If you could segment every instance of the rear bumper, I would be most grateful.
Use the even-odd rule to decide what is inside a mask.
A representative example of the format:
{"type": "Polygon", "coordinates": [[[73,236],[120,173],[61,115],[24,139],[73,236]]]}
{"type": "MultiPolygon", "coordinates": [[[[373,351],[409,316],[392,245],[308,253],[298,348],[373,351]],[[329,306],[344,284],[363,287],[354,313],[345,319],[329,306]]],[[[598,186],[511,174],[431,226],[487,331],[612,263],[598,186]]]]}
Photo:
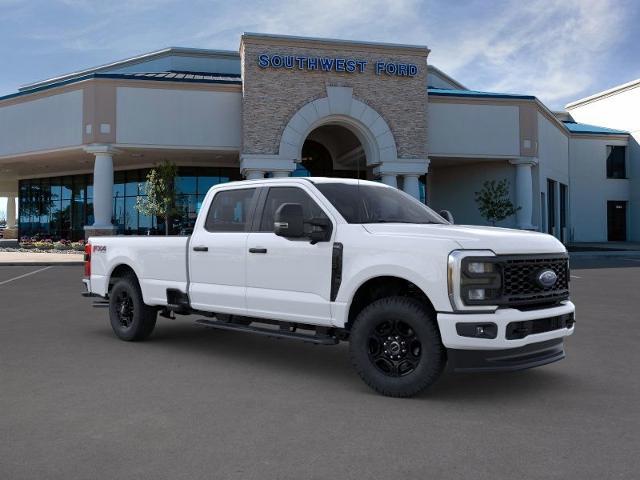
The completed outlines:
{"type": "Polygon", "coordinates": [[[493,350],[466,350],[452,349],[448,350],[449,367],[455,372],[489,372],[512,371],[527,369],[559,361],[565,357],[563,342],[563,338],[560,338],[532,344],[520,348],[493,350]]]}
{"type": "Polygon", "coordinates": [[[575,306],[572,302],[567,301],[555,307],[537,310],[523,311],[511,308],[499,309],[492,313],[437,313],[437,319],[442,341],[446,348],[452,350],[503,350],[520,348],[529,345],[563,338],[572,334],[575,330],[574,323],[575,306]],[[571,318],[566,327],[551,326],[548,330],[542,329],[533,329],[529,332],[525,332],[518,335],[513,335],[513,326],[530,327],[525,322],[549,319],[550,325],[557,319],[567,318],[571,318]],[[476,324],[493,325],[493,335],[480,337],[460,335],[461,326],[467,326],[473,329],[476,324]]]}
{"type": "Polygon", "coordinates": [[[85,297],[97,297],[98,295],[91,292],[91,283],[89,278],[83,278],[82,281],[83,285],[83,289],[82,290],[81,295],[85,297]]]}

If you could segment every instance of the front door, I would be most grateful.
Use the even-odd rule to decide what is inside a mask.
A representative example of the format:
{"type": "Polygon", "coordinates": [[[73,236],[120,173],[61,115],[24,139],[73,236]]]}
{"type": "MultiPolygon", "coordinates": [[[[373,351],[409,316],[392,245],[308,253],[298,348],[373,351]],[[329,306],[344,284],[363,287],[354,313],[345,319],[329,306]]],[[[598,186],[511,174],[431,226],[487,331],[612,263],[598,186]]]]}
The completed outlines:
{"type": "Polygon", "coordinates": [[[609,241],[626,241],[627,237],[626,231],[627,211],[627,202],[623,201],[607,201],[607,208],[608,238],[609,241]]]}
{"type": "Polygon", "coordinates": [[[193,308],[208,311],[241,315],[246,315],[246,271],[247,239],[258,190],[254,188],[239,188],[217,192],[214,196],[204,222],[197,225],[189,243],[190,300],[193,308]]]}
{"type": "Polygon", "coordinates": [[[270,187],[266,193],[258,230],[249,234],[247,245],[247,314],[251,316],[309,323],[319,325],[331,325],[330,292],[332,256],[332,242],[326,241],[313,244],[306,238],[288,239],[273,234],[274,213],[282,203],[298,203],[302,205],[305,219],[324,217],[330,218],[310,193],[298,187],[270,187]]]}

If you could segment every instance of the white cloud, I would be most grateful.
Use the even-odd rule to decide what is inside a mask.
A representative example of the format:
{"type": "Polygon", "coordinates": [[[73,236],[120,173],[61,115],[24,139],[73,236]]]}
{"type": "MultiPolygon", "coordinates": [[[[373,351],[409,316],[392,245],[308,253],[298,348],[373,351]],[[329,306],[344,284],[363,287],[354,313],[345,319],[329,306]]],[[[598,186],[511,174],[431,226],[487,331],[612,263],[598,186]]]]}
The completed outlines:
{"type": "MultiPolygon", "coordinates": [[[[108,2],[89,0],[60,0],[48,3],[69,17],[65,19],[40,19],[37,9],[30,14],[40,23],[32,24],[24,36],[38,45],[43,53],[64,50],[95,54],[98,63],[171,45],[233,49],[238,49],[240,33],[246,31],[420,44],[427,44],[433,50],[429,61],[470,87],[479,89],[534,94],[555,108],[565,101],[593,91],[599,76],[610,74],[605,67],[611,51],[624,39],[630,10],[637,8],[631,0],[469,0],[465,1],[437,0],[266,0],[253,2],[208,0],[112,0],[108,2]]],[[[74,65],[70,70],[89,65],[74,65]]]]}
{"type": "Polygon", "coordinates": [[[517,2],[502,10],[499,16],[486,22],[466,22],[463,32],[440,50],[434,45],[434,55],[441,67],[455,74],[464,75],[463,82],[477,88],[498,91],[528,93],[537,95],[544,101],[557,107],[559,102],[591,91],[596,81],[599,68],[607,59],[607,54],[622,40],[627,11],[617,2],[610,0],[530,0],[526,2],[517,2]]]}

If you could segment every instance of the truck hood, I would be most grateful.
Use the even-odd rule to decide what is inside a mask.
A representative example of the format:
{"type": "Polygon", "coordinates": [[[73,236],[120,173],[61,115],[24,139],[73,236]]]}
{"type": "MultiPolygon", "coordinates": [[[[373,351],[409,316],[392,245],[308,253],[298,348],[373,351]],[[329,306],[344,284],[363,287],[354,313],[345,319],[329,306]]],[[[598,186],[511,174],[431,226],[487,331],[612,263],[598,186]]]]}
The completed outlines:
{"type": "Polygon", "coordinates": [[[564,245],[551,235],[535,232],[495,227],[486,227],[467,225],[428,224],[400,224],[386,223],[384,224],[366,224],[362,226],[371,234],[432,239],[446,239],[454,241],[463,249],[484,250],[491,250],[497,254],[561,253],[566,251],[564,245]]]}

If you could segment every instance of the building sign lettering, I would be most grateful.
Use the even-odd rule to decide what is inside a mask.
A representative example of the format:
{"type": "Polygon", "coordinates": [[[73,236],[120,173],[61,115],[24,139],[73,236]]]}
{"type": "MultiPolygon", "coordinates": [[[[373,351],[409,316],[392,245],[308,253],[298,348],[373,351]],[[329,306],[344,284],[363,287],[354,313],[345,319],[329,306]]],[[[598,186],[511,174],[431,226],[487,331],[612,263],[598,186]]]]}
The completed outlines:
{"type": "MultiPolygon", "coordinates": [[[[364,73],[367,69],[369,61],[364,60],[327,57],[314,57],[287,55],[271,54],[260,54],[258,57],[258,65],[260,68],[287,69],[293,70],[335,72],[357,74],[364,73]]],[[[376,75],[382,75],[408,77],[412,77],[418,74],[418,68],[416,64],[376,61],[373,64],[373,69],[376,75]]]]}

